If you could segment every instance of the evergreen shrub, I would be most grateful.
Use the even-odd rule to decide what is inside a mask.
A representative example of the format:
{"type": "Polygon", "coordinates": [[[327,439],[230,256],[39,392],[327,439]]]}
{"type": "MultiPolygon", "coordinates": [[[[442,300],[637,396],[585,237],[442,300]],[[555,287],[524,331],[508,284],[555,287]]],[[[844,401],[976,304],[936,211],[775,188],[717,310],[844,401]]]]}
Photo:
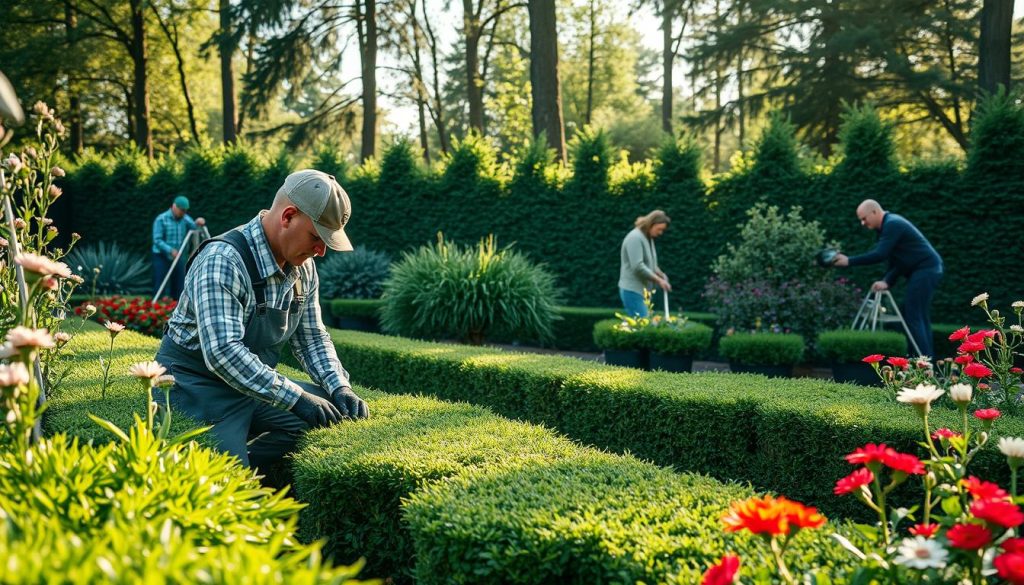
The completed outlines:
{"type": "Polygon", "coordinates": [[[824,358],[843,363],[860,363],[862,358],[874,354],[881,354],[887,356],[907,356],[907,342],[905,336],[899,333],[884,331],[876,331],[840,329],[821,333],[818,338],[815,345],[818,353],[824,358]]]}
{"type": "Polygon", "coordinates": [[[317,270],[319,281],[319,296],[323,299],[378,299],[382,293],[384,282],[390,273],[390,257],[382,252],[370,250],[364,246],[358,245],[350,252],[338,252],[330,254],[317,264],[317,270]]]}
{"type": "Polygon", "coordinates": [[[719,341],[719,353],[731,362],[747,365],[784,366],[797,364],[803,359],[805,338],[796,334],[746,333],[736,333],[732,335],[723,336],[719,341]]]}

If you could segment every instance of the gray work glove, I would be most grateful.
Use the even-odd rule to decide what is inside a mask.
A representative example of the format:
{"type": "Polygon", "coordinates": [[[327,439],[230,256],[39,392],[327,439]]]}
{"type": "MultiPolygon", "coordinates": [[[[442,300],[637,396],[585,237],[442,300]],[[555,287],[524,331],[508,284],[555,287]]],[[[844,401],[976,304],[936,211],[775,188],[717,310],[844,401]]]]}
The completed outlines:
{"type": "Polygon", "coordinates": [[[369,418],[369,410],[367,404],[353,392],[350,387],[343,387],[333,393],[331,397],[333,403],[341,413],[342,415],[355,419],[369,418]]]}
{"type": "Polygon", "coordinates": [[[322,427],[335,424],[341,421],[342,415],[332,402],[308,392],[302,392],[298,400],[290,410],[312,428],[322,427]]]}

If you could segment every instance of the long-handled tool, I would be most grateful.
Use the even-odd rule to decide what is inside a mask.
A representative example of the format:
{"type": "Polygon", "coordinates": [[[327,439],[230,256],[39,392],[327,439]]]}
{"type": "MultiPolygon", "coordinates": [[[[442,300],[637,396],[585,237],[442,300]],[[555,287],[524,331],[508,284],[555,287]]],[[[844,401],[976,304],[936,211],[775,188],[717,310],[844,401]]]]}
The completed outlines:
{"type": "Polygon", "coordinates": [[[156,302],[159,298],[173,274],[177,264],[182,258],[184,250],[192,240],[193,237],[200,237],[199,243],[210,238],[209,232],[205,226],[201,226],[189,231],[183,239],[166,275],[154,296],[153,301],[156,302]]]}

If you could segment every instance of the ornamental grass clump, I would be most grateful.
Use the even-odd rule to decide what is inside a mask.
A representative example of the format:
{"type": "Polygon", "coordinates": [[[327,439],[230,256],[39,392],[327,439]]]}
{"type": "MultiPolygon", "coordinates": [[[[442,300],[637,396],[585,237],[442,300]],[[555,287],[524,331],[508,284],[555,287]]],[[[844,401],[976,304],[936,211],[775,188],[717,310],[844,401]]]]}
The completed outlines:
{"type": "MultiPolygon", "coordinates": [[[[992,404],[1015,407],[1021,372],[1012,365],[1012,358],[1021,342],[1013,325],[1008,332],[998,311],[987,308],[987,294],[980,294],[971,303],[985,310],[994,328],[971,333],[967,326],[953,333],[949,339],[960,344],[957,359],[945,370],[935,370],[927,359],[872,354],[862,359],[873,366],[898,402],[914,409],[923,435],[916,453],[901,452],[883,443],[867,443],[844,457],[855,469],[837,481],[833,491],[838,497],[855,497],[878,518],[874,524],[859,524],[834,537],[860,564],[848,575],[831,575],[833,582],[870,583],[950,583],[977,585],[992,583],[1024,584],[1024,538],[1019,538],[1024,512],[1018,504],[1024,500],[1018,493],[1018,471],[1024,460],[1024,438],[1000,436],[997,446],[1010,468],[1009,487],[972,474],[971,465],[995,436],[995,424],[1004,414],[992,404]],[[959,414],[949,426],[934,429],[930,419],[936,401],[946,397],[959,414]],[[890,504],[904,483],[921,481],[922,503],[908,507],[890,504]]],[[[728,555],[705,573],[704,583],[732,583],[741,559],[728,555]]],[[[782,554],[775,554],[778,575],[785,583],[822,582],[810,574],[801,579],[788,573],[782,554]]],[[[1013,304],[1019,325],[1024,302],[1013,304]]],[[[726,530],[736,529],[737,521],[726,516],[726,530]]],[[[760,513],[754,516],[761,527],[770,515],[760,513]]],[[[756,531],[749,522],[742,527],[756,531]]]]}
{"type": "Polygon", "coordinates": [[[524,255],[508,247],[498,248],[494,236],[488,236],[475,246],[465,247],[446,241],[440,233],[437,243],[407,254],[393,266],[391,275],[385,283],[381,316],[382,329],[391,333],[420,338],[458,338],[479,346],[490,333],[506,337],[547,340],[552,337],[552,323],[557,316],[557,305],[560,299],[553,276],[542,266],[532,262],[524,255]]]}

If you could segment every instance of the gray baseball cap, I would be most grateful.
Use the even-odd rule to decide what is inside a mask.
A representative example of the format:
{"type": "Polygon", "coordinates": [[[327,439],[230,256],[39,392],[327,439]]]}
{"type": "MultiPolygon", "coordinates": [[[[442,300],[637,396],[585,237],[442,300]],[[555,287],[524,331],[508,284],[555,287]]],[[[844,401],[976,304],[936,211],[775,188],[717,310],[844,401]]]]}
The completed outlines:
{"type": "Polygon", "coordinates": [[[305,169],[290,173],[278,193],[285,194],[299,210],[311,218],[319,235],[329,248],[336,251],[350,251],[354,249],[344,231],[344,227],[349,220],[351,209],[349,197],[333,176],[314,169],[305,169]]]}

